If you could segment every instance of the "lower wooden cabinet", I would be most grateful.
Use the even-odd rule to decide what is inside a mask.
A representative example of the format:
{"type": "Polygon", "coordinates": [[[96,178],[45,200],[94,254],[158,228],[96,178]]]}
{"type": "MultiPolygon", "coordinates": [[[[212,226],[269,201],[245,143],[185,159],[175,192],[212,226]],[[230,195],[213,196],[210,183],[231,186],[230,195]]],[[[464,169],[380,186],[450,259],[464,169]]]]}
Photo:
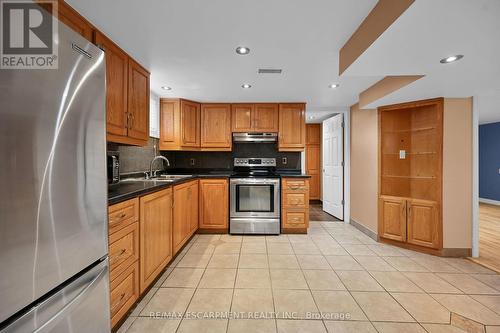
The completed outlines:
{"type": "Polygon", "coordinates": [[[381,196],[379,200],[379,235],[383,238],[400,242],[433,249],[442,249],[442,228],[439,209],[437,203],[433,201],[424,200],[401,197],[381,196]]]}
{"type": "Polygon", "coordinates": [[[199,200],[199,228],[201,229],[223,231],[228,229],[229,207],[229,194],[228,179],[201,179],[199,182],[200,195],[199,200]]]}
{"type": "Polygon", "coordinates": [[[282,199],[281,197],[282,207],[281,215],[282,223],[282,233],[306,233],[309,225],[309,179],[303,178],[282,178],[282,199]]]}
{"type": "Polygon", "coordinates": [[[381,221],[380,230],[380,236],[385,238],[402,242],[406,241],[406,201],[404,198],[384,196],[380,198],[379,206],[379,221],[381,221]]]}
{"type": "Polygon", "coordinates": [[[117,231],[109,236],[109,259],[110,281],[114,280],[116,276],[120,275],[128,267],[136,262],[139,258],[139,224],[137,221],[117,231]]]}
{"type": "Polygon", "coordinates": [[[111,321],[111,325],[114,326],[127,314],[129,310],[134,304],[139,297],[140,294],[139,289],[139,262],[137,261],[128,267],[118,276],[110,282],[110,301],[111,321]]]}
{"type": "Polygon", "coordinates": [[[198,227],[198,180],[195,180],[173,186],[173,200],[174,204],[173,209],[173,254],[175,255],[196,231],[198,227]]]}
{"type": "Polygon", "coordinates": [[[411,244],[437,249],[441,247],[440,236],[441,224],[440,226],[439,212],[437,203],[431,201],[412,199],[407,201],[407,242],[411,244]]]}
{"type": "Polygon", "coordinates": [[[140,198],[140,290],[141,294],[161,272],[172,258],[172,188],[169,188],[144,196],[140,198]]]}

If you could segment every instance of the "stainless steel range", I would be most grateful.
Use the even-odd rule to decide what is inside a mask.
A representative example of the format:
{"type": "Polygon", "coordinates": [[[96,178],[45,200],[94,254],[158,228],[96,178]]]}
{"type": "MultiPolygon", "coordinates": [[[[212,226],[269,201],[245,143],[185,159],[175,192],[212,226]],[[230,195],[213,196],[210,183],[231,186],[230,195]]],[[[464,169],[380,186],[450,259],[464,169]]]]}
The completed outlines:
{"type": "Polygon", "coordinates": [[[280,176],[275,173],[276,162],[276,158],[234,158],[234,169],[235,173],[231,176],[230,183],[230,222],[229,233],[234,234],[280,234],[280,176]]]}

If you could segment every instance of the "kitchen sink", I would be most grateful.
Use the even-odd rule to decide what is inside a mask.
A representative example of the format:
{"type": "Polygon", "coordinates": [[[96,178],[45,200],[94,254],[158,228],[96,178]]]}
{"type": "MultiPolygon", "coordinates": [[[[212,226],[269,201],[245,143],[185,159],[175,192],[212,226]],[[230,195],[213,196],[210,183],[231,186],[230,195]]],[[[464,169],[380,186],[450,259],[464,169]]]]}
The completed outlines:
{"type": "Polygon", "coordinates": [[[152,178],[147,179],[144,177],[138,177],[126,178],[119,180],[122,182],[164,182],[166,183],[185,178],[190,177],[192,177],[192,175],[159,175],[159,176],[152,178]]]}

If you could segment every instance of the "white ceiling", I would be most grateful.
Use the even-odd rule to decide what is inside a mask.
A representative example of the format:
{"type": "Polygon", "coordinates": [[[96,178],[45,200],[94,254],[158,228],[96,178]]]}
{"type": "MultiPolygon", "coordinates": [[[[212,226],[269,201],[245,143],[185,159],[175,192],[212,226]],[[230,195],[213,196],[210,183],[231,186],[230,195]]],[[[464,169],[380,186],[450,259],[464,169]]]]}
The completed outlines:
{"type": "Polygon", "coordinates": [[[365,107],[367,108],[408,101],[442,96],[447,97],[458,97],[479,96],[479,105],[480,122],[500,121],[500,38],[500,0],[418,0],[360,56],[354,64],[350,66],[344,75],[402,75],[425,74],[425,77],[365,107]],[[463,54],[464,58],[457,62],[444,65],[439,63],[440,59],[455,54],[463,54]]]}
{"type": "Polygon", "coordinates": [[[377,0],[315,0],[313,5],[310,1],[298,0],[168,0],[152,0],[146,1],[128,0],[114,1],[92,0],[67,0],[70,4],[131,55],[151,71],[151,90],[161,96],[182,97],[206,102],[217,101],[306,101],[308,115],[313,112],[320,117],[345,108],[357,102],[359,92],[367,88],[380,79],[381,75],[338,78],[338,54],[339,50],[374,6],[377,0]],[[283,68],[283,75],[277,76],[256,74],[258,68],[283,68]],[[248,46],[252,52],[246,56],[238,56],[234,49],[240,45],[248,46]],[[337,89],[329,89],[328,84],[338,82],[342,85],[337,89]],[[173,87],[171,92],[163,91],[160,87],[165,85],[173,87]],[[243,83],[251,83],[252,89],[241,89],[243,83]]]}

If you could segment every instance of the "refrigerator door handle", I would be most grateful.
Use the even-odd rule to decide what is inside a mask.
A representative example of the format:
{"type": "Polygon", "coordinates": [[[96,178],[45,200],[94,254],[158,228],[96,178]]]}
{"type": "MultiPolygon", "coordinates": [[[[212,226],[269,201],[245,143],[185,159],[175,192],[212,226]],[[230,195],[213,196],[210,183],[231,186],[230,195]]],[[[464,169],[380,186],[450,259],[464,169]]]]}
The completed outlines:
{"type": "Polygon", "coordinates": [[[51,331],[49,330],[52,325],[57,323],[60,317],[64,317],[65,315],[72,307],[77,305],[87,293],[91,291],[98,282],[106,275],[108,267],[104,266],[90,283],[85,287],[70,301],[62,308],[52,317],[32,333],[38,333],[51,331]]]}

